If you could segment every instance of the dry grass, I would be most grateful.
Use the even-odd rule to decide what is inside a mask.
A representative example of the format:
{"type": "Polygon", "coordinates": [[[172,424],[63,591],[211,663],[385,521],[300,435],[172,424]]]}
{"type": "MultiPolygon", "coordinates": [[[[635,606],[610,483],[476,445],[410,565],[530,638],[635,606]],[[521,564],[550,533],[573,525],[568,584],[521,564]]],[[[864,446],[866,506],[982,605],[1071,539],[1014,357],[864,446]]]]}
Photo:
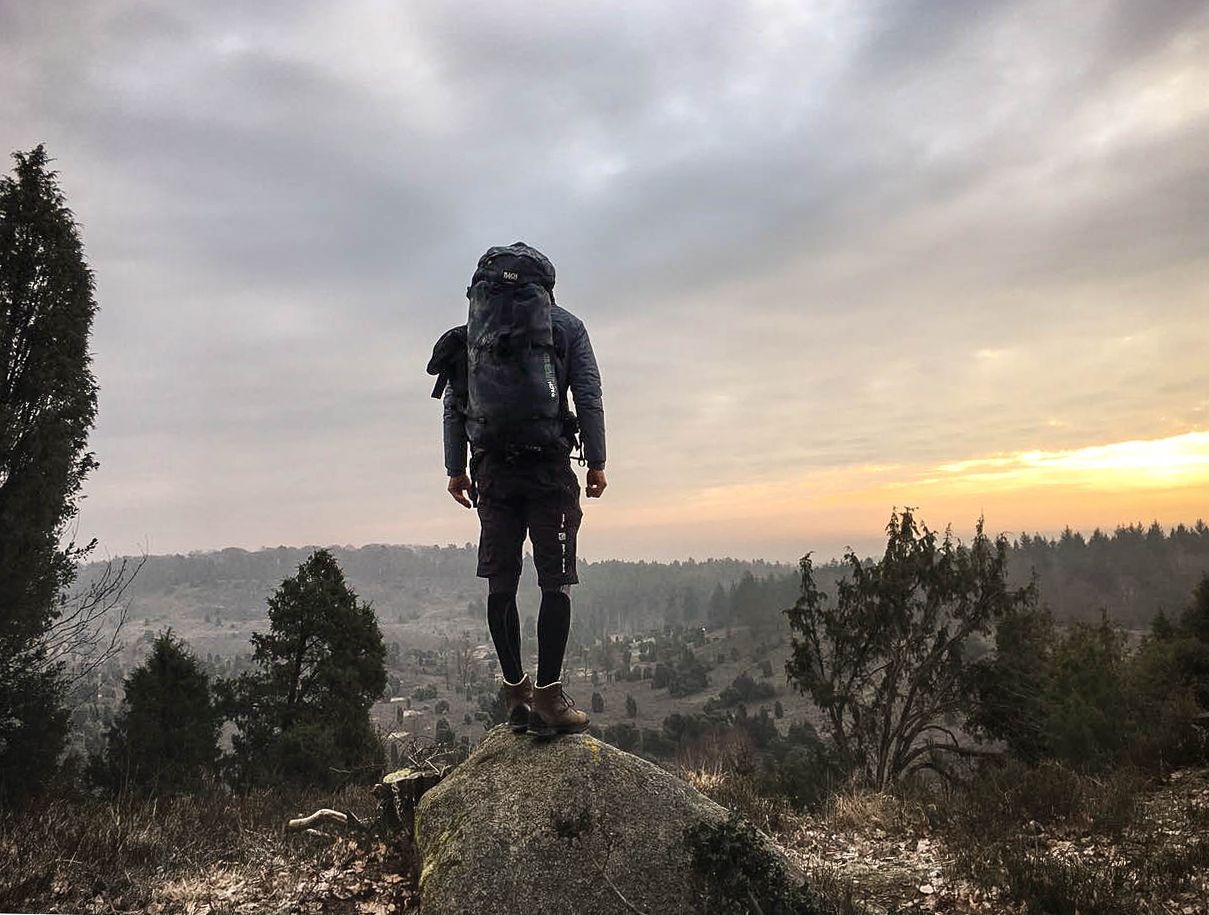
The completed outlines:
{"type": "Polygon", "coordinates": [[[679,777],[696,790],[711,797],[723,791],[726,787],[729,777],[726,772],[713,770],[699,769],[682,769],[678,771],[679,777]]]}
{"type": "Polygon", "coordinates": [[[864,832],[880,830],[888,834],[917,831],[927,827],[929,802],[922,786],[901,786],[894,793],[873,791],[854,782],[847,782],[837,788],[827,802],[818,821],[827,828],[836,832],[864,832]]]}
{"type": "Polygon", "coordinates": [[[1035,915],[1131,915],[1204,910],[1194,905],[1209,889],[1209,838],[1196,813],[1198,802],[1209,795],[1205,773],[1191,772],[1162,786],[1129,769],[1089,776],[1051,763],[1033,768],[1013,764],[980,779],[946,805],[943,832],[954,854],[953,869],[986,887],[994,887],[1035,915]]]}
{"type": "Polygon", "coordinates": [[[324,805],[369,814],[375,806],[367,788],[351,788],[337,793],[259,792],[237,797],[216,787],[202,795],[161,798],[118,797],[109,800],[82,794],[61,794],[26,810],[0,819],[0,911],[182,911],[202,908],[215,914],[256,899],[284,901],[282,897],[297,890],[300,877],[337,864],[348,852],[330,841],[285,831],[288,818],[324,805]]]}
{"type": "Polygon", "coordinates": [[[756,754],[748,736],[738,731],[709,732],[682,750],[672,770],[677,776],[716,802],[743,815],[748,821],[770,835],[783,832],[795,825],[798,818],[788,801],[781,793],[765,790],[757,771],[756,754]]]}

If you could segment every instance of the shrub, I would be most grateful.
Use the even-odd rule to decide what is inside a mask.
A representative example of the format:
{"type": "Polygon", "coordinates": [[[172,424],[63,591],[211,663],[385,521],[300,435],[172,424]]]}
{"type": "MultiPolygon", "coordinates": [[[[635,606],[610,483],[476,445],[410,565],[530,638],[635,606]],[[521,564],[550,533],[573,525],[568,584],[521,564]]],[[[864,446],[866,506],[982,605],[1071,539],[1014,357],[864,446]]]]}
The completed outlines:
{"type": "Polygon", "coordinates": [[[662,723],[662,733],[667,740],[677,744],[698,738],[715,725],[710,721],[698,715],[675,712],[665,718],[662,723]]]}
{"type": "Polygon", "coordinates": [[[733,707],[741,703],[752,703],[775,697],[775,688],[769,683],[755,681],[750,675],[745,672],[736,677],[729,686],[723,689],[719,696],[707,702],[705,708],[707,712],[733,707]]]}
{"type": "Polygon", "coordinates": [[[709,681],[705,665],[694,655],[692,651],[685,648],[668,684],[669,694],[674,697],[681,697],[693,694],[701,691],[708,687],[709,681]]]}
{"type": "Polygon", "coordinates": [[[629,723],[619,723],[605,727],[603,731],[603,739],[608,742],[623,750],[629,751],[637,748],[640,737],[639,730],[629,723]]]}
{"type": "Polygon", "coordinates": [[[738,713],[733,721],[733,726],[745,732],[755,747],[761,750],[769,748],[773,743],[779,739],[779,734],[767,708],[762,708],[758,714],[750,716],[746,714],[745,706],[739,706],[738,713]]]}
{"type": "Polygon", "coordinates": [[[733,810],[726,820],[716,824],[702,823],[686,831],[684,842],[690,851],[693,866],[707,888],[713,906],[708,911],[744,915],[755,910],[770,915],[842,915],[856,911],[850,891],[835,899],[826,899],[807,887],[795,884],[784,866],[752,826],[733,810]]]}
{"type": "Polygon", "coordinates": [[[1110,861],[1091,866],[1078,859],[1058,858],[1046,853],[1035,841],[1024,837],[1015,837],[996,846],[989,857],[971,866],[963,860],[965,853],[959,853],[958,865],[978,883],[998,889],[1009,898],[1022,904],[1029,915],[1132,915],[1157,899],[1166,899],[1184,890],[1196,876],[1209,867],[1209,841],[1194,840],[1181,848],[1153,848],[1127,867],[1110,861]]]}
{"type": "Polygon", "coordinates": [[[1046,611],[1019,614],[1002,622],[996,633],[996,652],[978,664],[972,678],[978,698],[969,726],[982,736],[1004,741],[1012,754],[1030,763],[1052,758],[1071,766],[1094,770],[1125,763],[1155,770],[1205,758],[1205,735],[1193,725],[1202,708],[1197,701],[1197,672],[1201,663],[1209,672],[1209,647],[1163,626],[1134,653],[1129,652],[1124,634],[1104,617],[1097,626],[1077,623],[1060,632],[1046,611]]]}
{"type": "Polygon", "coordinates": [[[112,789],[135,787],[152,791],[196,788],[206,777],[214,775],[218,757],[219,712],[213,707],[209,679],[184,643],[167,631],[156,637],[148,658],[125,679],[123,705],[107,733],[104,754],[93,759],[89,767],[94,781],[112,789]]]}
{"type": "Polygon", "coordinates": [[[793,807],[799,810],[816,809],[830,796],[839,777],[839,772],[833,761],[821,746],[815,748],[791,745],[778,755],[774,755],[768,763],[763,776],[766,792],[785,797],[793,807]]]}
{"type": "Polygon", "coordinates": [[[641,728],[641,744],[643,753],[651,756],[667,758],[673,756],[677,749],[677,745],[666,738],[662,731],[649,728],[641,728]]]}
{"type": "Polygon", "coordinates": [[[449,745],[455,743],[455,737],[451,727],[447,719],[442,717],[436,723],[434,730],[434,738],[437,743],[443,745],[449,745]]]}
{"type": "Polygon", "coordinates": [[[793,634],[793,653],[785,668],[791,681],[824,711],[826,726],[842,758],[871,785],[881,789],[921,767],[939,768],[944,758],[963,758],[974,752],[948,723],[969,711],[969,649],[976,639],[989,635],[998,621],[1035,601],[1034,589],[1010,589],[1007,584],[1007,538],[988,539],[980,519],[971,545],[957,544],[949,531],[940,537],[906,511],[891,514],[884,557],[876,563],[865,563],[850,550],[844,558],[848,576],[838,583],[835,605],[817,588],[809,554],[801,562],[801,596],[787,613],[793,634]]]}
{"type": "Polygon", "coordinates": [[[1139,708],[1134,717],[1136,725],[1124,753],[1125,758],[1136,765],[1156,771],[1202,762],[1209,758],[1209,736],[1204,727],[1205,706],[1199,696],[1201,689],[1196,672],[1200,667],[1209,673],[1209,647],[1194,640],[1177,638],[1169,641],[1152,640],[1143,645],[1128,667],[1126,693],[1139,708]]]}
{"type": "Polygon", "coordinates": [[[1092,868],[1077,859],[1066,860],[1049,856],[1032,833],[1040,828],[1117,838],[1137,827],[1139,799],[1146,780],[1134,769],[1121,769],[1096,777],[1053,762],[1035,766],[1013,763],[984,774],[956,792],[942,805],[940,827],[955,855],[954,868],[984,886],[997,888],[1035,915],[1080,912],[1090,915],[1122,915],[1139,911],[1139,901],[1168,897],[1182,890],[1209,859],[1209,843],[1193,840],[1179,848],[1152,841],[1140,843],[1141,857],[1124,866],[1107,861],[1092,868]]]}
{"type": "Polygon", "coordinates": [[[1056,762],[1046,762],[1036,767],[1011,761],[1001,767],[986,770],[967,785],[958,788],[945,808],[947,827],[973,843],[989,837],[1004,837],[1030,822],[1046,825],[1060,822],[1080,828],[1117,836],[1132,822],[1140,792],[1146,779],[1134,769],[1116,770],[1102,777],[1093,777],[1056,762]]]}
{"type": "Polygon", "coordinates": [[[1113,865],[1091,868],[1079,860],[1059,859],[1045,854],[1027,840],[1017,840],[1004,846],[999,852],[996,870],[984,877],[1004,889],[1008,896],[1024,903],[1030,915],[1079,915],[1084,912],[1099,915],[1134,915],[1135,909],[1123,903],[1121,895],[1126,886],[1126,877],[1122,869],[1113,865]]]}
{"type": "Polygon", "coordinates": [[[1003,742],[1014,757],[1033,763],[1052,754],[1051,740],[1045,729],[1047,698],[1051,685],[1051,655],[1057,636],[1057,629],[1051,613],[1045,608],[1030,606],[1008,615],[995,628],[995,652],[977,661],[970,674],[971,689],[976,698],[967,725],[976,735],[1003,742]]]}

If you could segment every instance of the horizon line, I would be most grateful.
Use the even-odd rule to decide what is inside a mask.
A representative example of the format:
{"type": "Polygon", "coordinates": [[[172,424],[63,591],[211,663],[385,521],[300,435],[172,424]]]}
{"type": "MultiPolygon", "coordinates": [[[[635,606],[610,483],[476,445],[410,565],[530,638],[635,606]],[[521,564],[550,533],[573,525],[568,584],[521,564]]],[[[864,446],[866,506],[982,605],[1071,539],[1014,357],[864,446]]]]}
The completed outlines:
{"type": "MultiPolygon", "coordinates": [[[[358,545],[347,543],[316,543],[263,545],[253,548],[230,545],[219,547],[201,547],[184,552],[142,553],[119,553],[104,559],[90,559],[77,563],[79,567],[125,559],[181,557],[190,558],[235,551],[251,554],[280,550],[297,550],[338,549],[348,551],[376,548],[415,549],[478,549],[473,541],[461,543],[407,543],[369,542],[358,545]]],[[[1168,537],[1181,528],[1191,531],[1207,524],[1203,516],[1194,520],[1165,526],[1159,520],[1119,522],[1109,530],[1097,525],[1087,533],[1067,525],[1053,533],[1040,530],[1011,533],[1004,531],[992,535],[992,539],[1005,535],[1016,547],[1021,537],[1042,538],[1049,542],[1055,541],[1067,532],[1090,541],[1097,533],[1107,537],[1126,530],[1148,530],[1156,526],[1168,537]]],[[[743,557],[731,555],[697,557],[691,556],[668,559],[631,559],[615,557],[592,559],[580,556],[579,561],[588,565],[612,562],[669,565],[680,563],[704,564],[710,562],[760,563],[778,566],[794,566],[801,560],[775,559],[764,557],[743,557]]],[[[841,562],[846,554],[858,552],[850,545],[845,545],[844,555],[827,558],[822,564],[841,562]]],[[[928,528],[940,534],[951,526],[928,528]]],[[[877,536],[883,536],[886,530],[882,527],[877,536]]],[[[529,558],[530,550],[526,547],[525,556],[529,558]]]]}

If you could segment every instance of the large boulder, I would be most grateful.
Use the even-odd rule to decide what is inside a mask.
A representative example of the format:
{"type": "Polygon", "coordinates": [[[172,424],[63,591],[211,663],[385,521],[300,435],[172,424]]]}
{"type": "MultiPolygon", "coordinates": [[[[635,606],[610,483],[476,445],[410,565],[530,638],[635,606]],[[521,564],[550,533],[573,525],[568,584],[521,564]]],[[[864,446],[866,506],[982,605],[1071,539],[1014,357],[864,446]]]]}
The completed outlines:
{"type": "Polygon", "coordinates": [[[706,910],[706,883],[695,873],[685,835],[692,826],[725,822],[728,811],[658,766],[582,733],[542,741],[498,727],[486,735],[470,757],[421,798],[416,817],[416,838],[422,862],[420,885],[425,915],[531,913],[538,915],[614,913],[633,911],[663,915],[688,915],[706,910]]]}

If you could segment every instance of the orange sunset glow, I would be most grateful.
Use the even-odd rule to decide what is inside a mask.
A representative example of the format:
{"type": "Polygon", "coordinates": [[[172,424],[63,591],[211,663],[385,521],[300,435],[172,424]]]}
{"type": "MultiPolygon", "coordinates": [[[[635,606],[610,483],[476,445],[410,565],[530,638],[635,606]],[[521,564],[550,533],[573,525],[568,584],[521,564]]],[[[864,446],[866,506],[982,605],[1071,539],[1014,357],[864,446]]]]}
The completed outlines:
{"type": "Polygon", "coordinates": [[[1064,527],[1113,529],[1117,524],[1157,520],[1170,526],[1209,515],[1209,432],[1196,431],[1159,439],[1127,441],[1056,451],[1031,450],[931,465],[872,465],[819,471],[777,481],[707,488],[653,505],[640,512],[600,512],[599,522],[613,528],[639,528],[635,542],[648,543],[673,530],[677,539],[699,537],[703,531],[725,529],[737,537],[800,542],[804,553],[822,540],[836,553],[840,544],[874,544],[892,506],[914,506],[928,523],[939,528],[951,522],[958,534],[972,530],[974,519],[985,515],[989,529],[998,532],[1057,532],[1064,527]]]}

